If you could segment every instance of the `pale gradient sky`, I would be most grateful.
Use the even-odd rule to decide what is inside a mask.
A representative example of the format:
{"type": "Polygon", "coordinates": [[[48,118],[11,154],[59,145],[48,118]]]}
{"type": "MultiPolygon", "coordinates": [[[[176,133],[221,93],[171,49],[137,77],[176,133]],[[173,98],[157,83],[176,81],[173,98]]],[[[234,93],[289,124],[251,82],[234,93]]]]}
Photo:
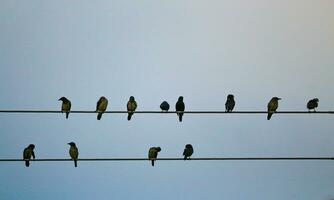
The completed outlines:
{"type": "MultiPolygon", "coordinates": [[[[187,110],[223,110],[227,94],[234,93],[237,104],[235,110],[265,110],[268,102],[272,96],[283,97],[278,110],[305,110],[306,101],[317,96],[320,100],[319,110],[334,110],[333,76],[334,72],[334,0],[285,0],[279,1],[257,0],[218,0],[198,1],[174,0],[162,1],[146,0],[132,1],[124,0],[88,1],[84,0],[32,1],[0,0],[0,109],[60,109],[59,97],[65,96],[72,100],[72,110],[94,110],[99,97],[103,95],[109,99],[109,110],[124,110],[129,96],[134,95],[138,103],[138,110],[158,110],[161,102],[166,99],[173,109],[178,96],[183,95],[187,110]]],[[[146,157],[149,146],[161,146],[160,158],[181,156],[185,144],[192,143],[195,150],[194,157],[253,156],[334,156],[333,115],[274,115],[269,122],[264,115],[185,115],[183,124],[178,122],[176,115],[149,115],[135,114],[131,122],[127,122],[125,114],[105,114],[101,121],[96,121],[96,114],[71,114],[68,120],[61,114],[0,114],[1,147],[0,158],[21,158],[23,149],[32,142],[37,146],[35,150],[37,158],[67,158],[69,146],[65,143],[72,141],[76,142],[82,158],[97,157],[146,157]]],[[[172,199],[295,200],[326,200],[334,197],[334,161],[194,161],[190,162],[170,161],[158,161],[154,168],[147,162],[79,162],[78,168],[74,168],[72,162],[33,162],[28,169],[21,163],[0,163],[0,199],[157,199],[168,200],[172,199]]]]}

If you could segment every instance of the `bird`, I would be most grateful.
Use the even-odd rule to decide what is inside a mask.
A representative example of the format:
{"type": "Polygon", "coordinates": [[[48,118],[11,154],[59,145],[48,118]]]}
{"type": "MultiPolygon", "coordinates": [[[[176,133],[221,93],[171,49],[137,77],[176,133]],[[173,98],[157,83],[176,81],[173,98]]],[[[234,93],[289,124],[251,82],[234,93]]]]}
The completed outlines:
{"type": "Polygon", "coordinates": [[[313,111],[316,112],[315,108],[319,107],[318,106],[319,99],[317,98],[313,98],[315,99],[311,99],[309,102],[308,100],[307,107],[309,109],[309,113],[311,109],[315,110],[313,111]]]}
{"type": "Polygon", "coordinates": [[[101,96],[97,103],[96,110],[97,113],[98,111],[97,120],[100,120],[102,118],[102,114],[106,111],[108,105],[108,101],[106,97],[102,96],[102,98],[101,96]]]}
{"type": "Polygon", "coordinates": [[[170,106],[167,101],[163,101],[160,105],[161,110],[164,112],[168,112],[168,111],[170,107],[170,106]]]}
{"type": "Polygon", "coordinates": [[[75,143],[74,142],[71,142],[67,144],[70,145],[69,154],[72,160],[73,158],[74,162],[74,166],[77,167],[77,163],[78,155],[79,155],[78,148],[77,148],[75,143]]]}
{"type": "Polygon", "coordinates": [[[278,107],[278,100],[281,100],[281,98],[277,97],[273,97],[269,102],[267,106],[268,110],[267,120],[270,120],[272,115],[273,115],[274,111],[275,113],[278,107]]]}
{"type": "Polygon", "coordinates": [[[34,150],[35,146],[34,144],[30,144],[29,146],[24,149],[23,154],[23,158],[25,161],[25,166],[28,167],[29,167],[30,164],[29,161],[31,158],[31,156],[34,160],[35,159],[35,155],[34,150]]]}
{"type": "Polygon", "coordinates": [[[135,113],[133,113],[136,109],[137,108],[137,104],[134,97],[132,96],[131,95],[127,104],[128,118],[127,118],[130,122],[132,115],[135,113]]]}
{"type": "Polygon", "coordinates": [[[187,144],[186,146],[185,144],[185,148],[183,152],[184,158],[184,160],[189,159],[187,158],[191,158],[190,157],[193,153],[194,152],[193,148],[191,144],[187,144]]]}
{"type": "Polygon", "coordinates": [[[230,94],[227,96],[226,104],[225,102],[225,108],[226,108],[225,112],[232,112],[232,111],[234,108],[235,104],[234,95],[230,94]]]}
{"type": "Polygon", "coordinates": [[[156,159],[158,155],[158,152],[162,151],[161,150],[161,148],[159,147],[152,147],[149,149],[148,156],[149,160],[151,160],[152,167],[153,165],[154,167],[154,162],[156,159]]]}
{"type": "Polygon", "coordinates": [[[177,99],[179,100],[177,101],[175,106],[177,114],[179,117],[179,121],[182,122],[182,117],[184,113],[183,112],[185,109],[185,105],[183,101],[183,96],[181,96],[177,99]]]}
{"type": "Polygon", "coordinates": [[[57,101],[62,101],[62,105],[61,110],[62,114],[64,111],[66,114],[66,119],[68,119],[71,108],[71,104],[70,99],[69,101],[66,97],[62,97],[57,101]]]}

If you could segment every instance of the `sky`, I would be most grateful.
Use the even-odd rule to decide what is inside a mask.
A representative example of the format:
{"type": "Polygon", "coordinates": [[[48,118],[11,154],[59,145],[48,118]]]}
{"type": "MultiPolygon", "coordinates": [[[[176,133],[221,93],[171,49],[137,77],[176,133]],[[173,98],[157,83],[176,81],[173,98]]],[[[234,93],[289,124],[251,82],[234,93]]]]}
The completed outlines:
{"type": "MultiPolygon", "coordinates": [[[[223,110],[227,94],[234,94],[236,102],[235,111],[253,110],[264,111],[272,96],[282,97],[278,110],[291,110],[306,111],[306,101],[316,97],[320,100],[318,110],[327,111],[334,110],[333,78],[334,70],[334,0],[286,0],[278,1],[256,0],[251,1],[241,0],[170,0],[166,1],[142,0],[136,1],[120,0],[90,1],[84,0],[32,1],[0,0],[0,109],[60,110],[59,97],[64,96],[72,101],[72,110],[94,110],[100,95],[109,99],[108,110],[125,110],[129,96],[134,96],[138,104],[137,110],[159,110],[160,103],[165,100],[169,102],[173,111],[178,97],[183,96],[187,110],[223,110]]],[[[36,144],[35,153],[38,158],[69,158],[67,143],[73,141],[77,143],[80,158],[128,157],[145,158],[150,147],[159,145],[162,149],[158,157],[182,157],[184,145],[191,142],[195,150],[193,157],[251,157],[334,156],[333,115],[294,115],[274,114],[270,121],[266,121],[266,115],[197,115],[185,114],[183,122],[179,123],[176,114],[135,114],[128,123],[126,114],[105,114],[99,122],[94,114],[70,114],[68,121],[63,114],[30,114],[0,113],[0,158],[21,158],[23,149],[31,143],[36,144]]],[[[329,200],[334,198],[334,161],[157,161],[153,168],[148,161],[129,162],[79,162],[75,169],[72,162],[32,162],[30,167],[26,168],[23,162],[0,162],[0,195],[1,199],[149,199],[175,199],[296,200],[329,200]]]]}

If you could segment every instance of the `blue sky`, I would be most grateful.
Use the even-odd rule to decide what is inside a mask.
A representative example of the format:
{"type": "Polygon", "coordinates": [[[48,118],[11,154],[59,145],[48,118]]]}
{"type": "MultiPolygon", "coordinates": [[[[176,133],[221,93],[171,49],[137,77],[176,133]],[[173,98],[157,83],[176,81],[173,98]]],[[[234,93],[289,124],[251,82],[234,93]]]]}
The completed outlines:
{"type": "MultiPolygon", "coordinates": [[[[99,97],[103,95],[109,99],[108,110],[125,110],[129,96],[135,96],[138,104],[138,110],[159,110],[160,103],[164,100],[168,101],[173,109],[179,95],[183,95],[187,110],[223,110],[226,96],[231,93],[235,95],[236,103],[235,110],[264,110],[272,95],[282,97],[278,110],[306,110],[306,102],[315,96],[320,99],[319,110],[334,110],[333,79],[334,67],[334,2],[329,0],[312,1],[304,0],[267,1],[263,0],[248,1],[234,0],[187,1],[183,0],[155,1],[151,0],[131,1],[29,1],[1,0],[0,5],[0,109],[60,109],[59,97],[64,96],[72,100],[72,110],[94,110],[99,97]]],[[[100,122],[96,120],[96,115],[90,114],[81,115],[72,113],[67,121],[61,114],[0,114],[1,145],[0,158],[21,158],[23,149],[32,142],[36,145],[35,153],[38,158],[68,158],[69,141],[76,142],[82,158],[99,157],[146,157],[149,146],[161,146],[160,157],[174,157],[181,156],[185,144],[192,143],[195,150],[194,157],[253,156],[334,156],[333,119],[331,115],[275,115],[268,122],[265,115],[185,115],[183,123],[179,123],[176,115],[151,115],[135,114],[129,123],[125,114],[105,114],[100,122]]],[[[158,161],[154,168],[147,162],[79,162],[78,168],[74,168],[72,162],[33,162],[28,169],[21,163],[0,163],[0,199],[137,199],[212,199],[297,200],[334,199],[334,163],[330,161],[158,161]]]]}

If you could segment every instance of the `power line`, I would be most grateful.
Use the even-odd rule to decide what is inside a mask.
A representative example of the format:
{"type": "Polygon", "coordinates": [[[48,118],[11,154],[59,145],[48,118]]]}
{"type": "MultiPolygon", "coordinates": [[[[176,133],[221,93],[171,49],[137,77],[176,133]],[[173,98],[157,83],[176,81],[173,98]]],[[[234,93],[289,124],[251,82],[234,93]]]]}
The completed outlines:
{"type": "MultiPolygon", "coordinates": [[[[182,111],[184,112],[170,111],[166,112],[160,111],[135,111],[132,113],[143,114],[173,114],[177,113],[192,114],[266,114],[269,112],[265,111],[235,111],[231,112],[219,111],[182,111]]],[[[0,113],[62,113],[61,111],[49,110],[0,110],[0,113]]],[[[276,111],[275,114],[334,114],[334,111],[318,111],[314,112],[304,111],[276,111]]],[[[70,111],[70,113],[85,114],[97,114],[97,112],[95,111],[83,110],[73,110],[75,111],[70,111]]],[[[106,111],[103,113],[108,114],[122,114],[129,113],[126,111],[106,111]]]]}
{"type": "MultiPolygon", "coordinates": [[[[204,157],[200,158],[191,158],[186,161],[247,161],[245,160],[254,161],[275,160],[334,160],[334,157],[204,157]]],[[[96,162],[101,161],[148,161],[151,159],[145,158],[79,158],[78,161],[92,161],[96,162]]],[[[74,161],[71,159],[33,159],[29,161],[42,162],[57,162],[70,161],[74,161]]],[[[158,158],[155,160],[170,161],[184,161],[184,159],[182,158],[158,158]]],[[[25,161],[24,159],[0,159],[0,162],[20,162],[25,161]]]]}

